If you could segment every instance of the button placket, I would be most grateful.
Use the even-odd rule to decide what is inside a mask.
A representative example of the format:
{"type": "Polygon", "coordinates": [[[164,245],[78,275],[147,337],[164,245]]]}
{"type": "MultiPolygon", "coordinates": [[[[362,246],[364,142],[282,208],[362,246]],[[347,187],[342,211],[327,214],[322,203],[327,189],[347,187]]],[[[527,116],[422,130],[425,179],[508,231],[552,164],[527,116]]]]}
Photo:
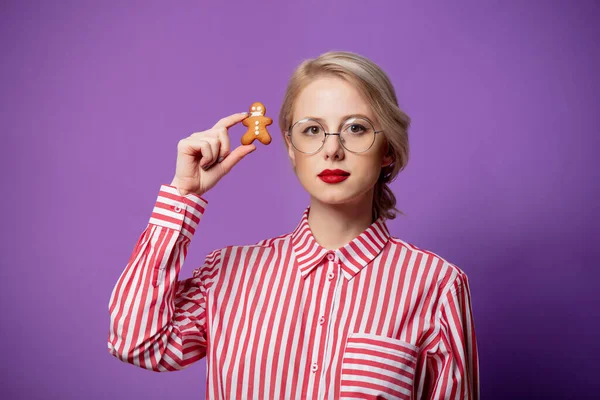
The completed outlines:
{"type": "MultiPolygon", "coordinates": [[[[325,282],[325,288],[324,293],[331,297],[331,303],[329,309],[325,310],[320,316],[319,321],[320,332],[325,335],[324,338],[325,342],[322,357],[323,362],[321,366],[321,375],[315,383],[319,385],[318,398],[323,398],[323,391],[326,390],[326,384],[325,375],[329,373],[329,365],[328,363],[330,355],[335,351],[332,347],[333,342],[329,340],[332,336],[333,327],[331,322],[337,314],[339,303],[339,296],[340,286],[343,285],[343,279],[333,280],[328,278],[325,282]]],[[[334,256],[332,260],[329,256],[332,254],[328,254],[326,258],[329,262],[325,263],[329,268],[327,276],[333,273],[333,277],[339,276],[340,272],[340,266],[338,258],[334,256]]]]}
{"type": "MultiPolygon", "coordinates": [[[[335,272],[337,265],[335,262],[337,258],[334,253],[330,252],[325,256],[328,261],[325,265],[328,269],[327,278],[325,282],[325,288],[324,292],[326,296],[322,301],[320,309],[322,313],[319,317],[317,329],[317,337],[314,344],[318,346],[324,335],[325,345],[324,347],[326,355],[328,353],[329,333],[329,324],[325,325],[326,319],[326,313],[331,313],[333,310],[323,310],[327,303],[329,296],[333,296],[334,300],[331,305],[335,310],[335,306],[333,303],[335,300],[335,292],[337,289],[337,285],[335,281],[331,281],[337,276],[335,272]],[[334,289],[334,294],[329,294],[332,288],[334,289]]],[[[311,371],[314,373],[320,368],[316,360],[311,366],[311,371]]],[[[324,356],[322,359],[327,360],[324,356]]]]}

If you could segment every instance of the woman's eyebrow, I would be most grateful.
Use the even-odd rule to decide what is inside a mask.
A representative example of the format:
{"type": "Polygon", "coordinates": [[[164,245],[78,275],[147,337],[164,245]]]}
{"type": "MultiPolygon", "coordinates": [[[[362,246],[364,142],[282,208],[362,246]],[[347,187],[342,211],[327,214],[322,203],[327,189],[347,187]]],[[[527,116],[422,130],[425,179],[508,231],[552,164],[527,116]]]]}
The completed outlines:
{"type": "MultiPolygon", "coordinates": [[[[365,115],[363,114],[350,114],[342,117],[342,121],[344,122],[351,118],[363,118],[369,120],[367,121],[371,121],[371,119],[365,115]]],[[[324,119],[319,117],[314,117],[308,116],[304,119],[309,118],[315,120],[321,123],[325,123],[325,121],[324,119]]]]}

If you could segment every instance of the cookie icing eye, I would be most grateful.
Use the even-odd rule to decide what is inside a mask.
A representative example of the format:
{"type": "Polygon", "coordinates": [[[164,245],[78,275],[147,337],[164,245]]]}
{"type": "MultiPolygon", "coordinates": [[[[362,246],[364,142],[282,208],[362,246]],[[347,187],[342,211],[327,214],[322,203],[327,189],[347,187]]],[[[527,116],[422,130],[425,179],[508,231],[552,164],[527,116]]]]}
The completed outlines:
{"type": "Polygon", "coordinates": [[[262,107],[258,106],[257,109],[259,111],[261,111],[262,107]]]}
{"type": "Polygon", "coordinates": [[[253,111],[257,110],[256,109],[255,105],[254,107],[253,105],[251,109],[253,110],[251,111],[253,111]]]}

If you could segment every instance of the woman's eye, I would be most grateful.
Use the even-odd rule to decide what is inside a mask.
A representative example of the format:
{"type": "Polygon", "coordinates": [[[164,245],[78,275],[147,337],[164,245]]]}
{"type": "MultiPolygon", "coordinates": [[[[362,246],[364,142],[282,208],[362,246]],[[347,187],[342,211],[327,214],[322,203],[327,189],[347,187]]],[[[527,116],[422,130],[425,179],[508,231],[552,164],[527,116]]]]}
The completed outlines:
{"type": "Polygon", "coordinates": [[[366,130],[364,126],[357,124],[353,124],[348,127],[348,131],[351,133],[356,134],[364,132],[366,130]]]}
{"type": "Polygon", "coordinates": [[[307,133],[312,135],[316,135],[320,133],[320,128],[316,126],[310,126],[304,130],[304,133],[307,133]]]}

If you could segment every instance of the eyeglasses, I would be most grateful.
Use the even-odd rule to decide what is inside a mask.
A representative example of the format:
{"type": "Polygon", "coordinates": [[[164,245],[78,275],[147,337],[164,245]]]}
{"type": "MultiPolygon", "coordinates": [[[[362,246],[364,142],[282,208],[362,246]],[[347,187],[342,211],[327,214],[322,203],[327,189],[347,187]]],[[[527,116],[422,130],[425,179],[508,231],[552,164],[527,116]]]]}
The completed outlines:
{"type": "Polygon", "coordinates": [[[300,120],[293,124],[287,133],[294,148],[300,152],[307,154],[314,154],[318,152],[323,148],[328,135],[333,135],[338,136],[338,139],[343,148],[353,153],[362,153],[367,151],[374,145],[376,135],[384,131],[376,131],[373,125],[368,119],[360,117],[349,118],[343,125],[340,132],[334,133],[327,133],[322,125],[316,119],[307,118],[300,120]]]}

